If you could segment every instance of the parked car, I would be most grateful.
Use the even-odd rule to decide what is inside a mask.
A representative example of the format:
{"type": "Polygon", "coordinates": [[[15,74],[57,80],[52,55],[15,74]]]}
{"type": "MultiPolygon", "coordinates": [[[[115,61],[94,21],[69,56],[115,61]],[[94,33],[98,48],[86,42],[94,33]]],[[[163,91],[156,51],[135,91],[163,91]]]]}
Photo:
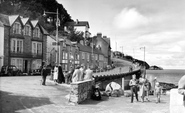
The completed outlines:
{"type": "Polygon", "coordinates": [[[18,76],[22,75],[21,69],[20,71],[15,65],[8,65],[6,66],[2,66],[0,73],[2,73],[0,75],[2,76],[6,75],[11,76],[18,76]]]}
{"type": "Polygon", "coordinates": [[[32,71],[32,75],[41,75],[41,69],[43,68],[39,67],[41,68],[35,69],[32,71]]]}

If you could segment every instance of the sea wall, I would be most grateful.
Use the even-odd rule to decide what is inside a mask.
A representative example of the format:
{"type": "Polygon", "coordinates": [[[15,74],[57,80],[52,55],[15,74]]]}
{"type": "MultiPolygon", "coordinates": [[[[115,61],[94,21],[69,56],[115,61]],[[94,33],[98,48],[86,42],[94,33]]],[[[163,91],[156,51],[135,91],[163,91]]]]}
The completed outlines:
{"type": "Polygon", "coordinates": [[[82,102],[87,99],[90,99],[92,88],[93,84],[94,86],[94,81],[92,80],[87,80],[85,81],[81,81],[73,83],[71,83],[71,89],[69,97],[69,102],[75,103],[78,104],[82,102]]]}
{"type": "Polygon", "coordinates": [[[184,104],[185,104],[183,100],[183,95],[181,95],[178,93],[178,89],[171,89],[170,92],[170,113],[185,113],[185,108],[184,104]]]}

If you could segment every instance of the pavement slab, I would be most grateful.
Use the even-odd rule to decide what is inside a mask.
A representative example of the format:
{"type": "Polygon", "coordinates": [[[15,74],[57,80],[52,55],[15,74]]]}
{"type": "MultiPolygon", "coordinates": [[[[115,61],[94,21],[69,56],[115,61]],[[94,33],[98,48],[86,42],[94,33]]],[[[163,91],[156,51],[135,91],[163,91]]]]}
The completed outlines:
{"type": "Polygon", "coordinates": [[[130,97],[120,96],[122,97],[109,97],[103,96],[102,101],[87,100],[82,103],[78,105],[73,105],[69,103],[66,97],[66,95],[68,95],[70,91],[70,85],[63,84],[57,85],[55,85],[53,81],[49,80],[49,76],[46,83],[46,86],[43,86],[40,84],[41,76],[20,76],[18,77],[0,77],[0,113],[169,113],[169,102],[170,98],[169,95],[162,95],[161,102],[162,103],[156,104],[155,102],[155,98],[154,96],[150,96],[150,102],[145,102],[143,103],[134,101],[134,103],[130,103],[130,97]]]}

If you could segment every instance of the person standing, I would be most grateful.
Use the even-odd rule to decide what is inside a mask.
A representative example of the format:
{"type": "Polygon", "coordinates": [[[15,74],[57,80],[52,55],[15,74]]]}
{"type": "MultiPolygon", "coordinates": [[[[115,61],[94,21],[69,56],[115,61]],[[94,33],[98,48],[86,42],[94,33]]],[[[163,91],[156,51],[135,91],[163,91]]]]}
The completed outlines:
{"type": "Polygon", "coordinates": [[[82,65],[79,70],[80,70],[79,81],[83,81],[84,75],[84,66],[82,65]]]}
{"type": "Polygon", "coordinates": [[[162,93],[162,89],[159,83],[160,82],[156,82],[155,87],[155,93],[157,94],[155,94],[157,98],[156,99],[156,103],[160,103],[160,98],[162,93]]]}
{"type": "Polygon", "coordinates": [[[132,75],[132,79],[130,80],[129,85],[131,88],[131,103],[133,103],[134,93],[137,100],[138,102],[138,89],[137,91],[138,87],[137,89],[138,85],[138,81],[136,79],[136,75],[132,75]]]}
{"type": "Polygon", "coordinates": [[[183,76],[182,76],[178,83],[178,93],[184,96],[183,99],[183,103],[185,108],[185,75],[183,76]]]}
{"type": "Polygon", "coordinates": [[[58,83],[61,83],[59,84],[64,83],[65,83],[65,80],[62,68],[61,64],[59,64],[58,71],[58,83]]]}
{"type": "Polygon", "coordinates": [[[46,85],[45,82],[46,82],[46,78],[48,73],[47,74],[46,66],[44,65],[41,71],[42,81],[42,85],[46,85]]]}
{"type": "Polygon", "coordinates": [[[77,66],[72,76],[72,83],[77,82],[79,81],[79,77],[81,72],[80,72],[79,68],[81,67],[79,66],[77,66]]]}
{"type": "Polygon", "coordinates": [[[139,80],[140,88],[139,95],[141,98],[142,102],[144,102],[144,98],[146,94],[146,88],[145,84],[146,82],[145,76],[146,75],[142,74],[139,80]]]}
{"type": "Polygon", "coordinates": [[[88,68],[85,72],[84,80],[92,80],[93,78],[93,70],[90,70],[93,68],[89,67],[88,68]]]}
{"type": "Polygon", "coordinates": [[[59,72],[57,64],[54,68],[54,77],[53,78],[56,85],[59,83],[57,83],[58,81],[58,70],[59,72]]]}

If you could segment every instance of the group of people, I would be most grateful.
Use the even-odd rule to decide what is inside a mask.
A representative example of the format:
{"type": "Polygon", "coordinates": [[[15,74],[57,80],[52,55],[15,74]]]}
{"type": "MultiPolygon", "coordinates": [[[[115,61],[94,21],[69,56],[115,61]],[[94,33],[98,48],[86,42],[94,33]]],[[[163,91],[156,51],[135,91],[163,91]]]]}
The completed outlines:
{"type": "Polygon", "coordinates": [[[59,65],[56,64],[53,69],[50,67],[49,69],[49,66],[44,65],[42,68],[41,72],[42,78],[42,85],[47,85],[45,84],[47,75],[50,75],[51,74],[51,70],[54,70],[53,71],[53,79],[56,85],[59,84],[65,83],[68,84],[76,82],[86,80],[90,80],[88,79],[92,80],[93,78],[93,72],[92,68],[94,67],[90,66],[85,70],[85,66],[84,65],[80,66],[76,66],[75,70],[72,65],[67,73],[63,73],[62,67],[60,63],[59,65]]]}
{"type": "MultiPolygon", "coordinates": [[[[133,103],[134,95],[135,95],[137,101],[139,101],[138,97],[138,93],[141,98],[141,102],[144,102],[146,96],[146,100],[149,101],[150,101],[149,98],[149,94],[152,88],[151,84],[147,78],[146,80],[145,74],[141,74],[143,75],[138,79],[140,80],[136,79],[136,75],[132,75],[132,79],[130,80],[129,85],[131,89],[131,103],[133,103]]],[[[155,76],[153,83],[154,81],[153,85],[154,83],[153,88],[154,94],[156,97],[156,103],[160,103],[160,97],[162,92],[162,88],[157,80],[157,79],[155,76]]]]}

